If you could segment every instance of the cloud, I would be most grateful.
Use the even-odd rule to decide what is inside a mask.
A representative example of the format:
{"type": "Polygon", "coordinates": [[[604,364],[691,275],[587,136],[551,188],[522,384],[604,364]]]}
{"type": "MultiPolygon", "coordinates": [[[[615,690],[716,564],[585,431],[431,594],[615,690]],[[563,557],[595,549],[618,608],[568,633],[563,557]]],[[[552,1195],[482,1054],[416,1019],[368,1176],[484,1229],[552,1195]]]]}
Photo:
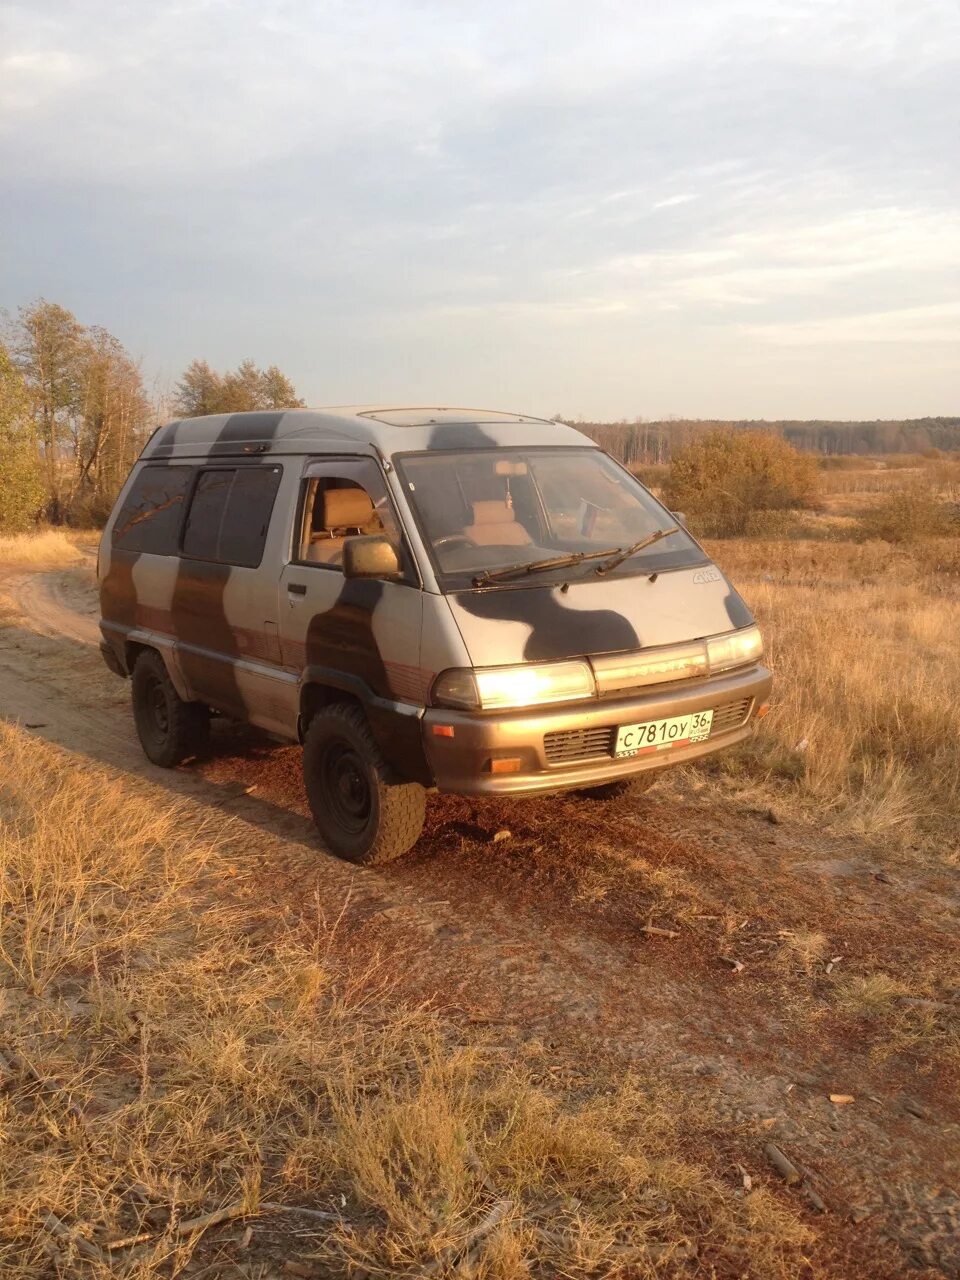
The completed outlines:
{"type": "MultiPolygon", "coordinates": [[[[157,367],[175,370],[197,353],[227,363],[249,354],[288,366],[309,398],[374,399],[420,393],[424,384],[479,384],[492,369],[511,402],[562,407],[550,379],[561,380],[572,411],[634,414],[670,404],[677,369],[685,397],[695,384],[705,412],[799,412],[811,396],[790,354],[803,346],[839,353],[820,380],[840,411],[872,412],[889,389],[844,358],[851,330],[894,333],[896,313],[928,313],[909,325],[911,350],[950,342],[952,320],[937,312],[959,293],[956,139],[960,134],[960,12],[946,0],[899,0],[866,9],[860,0],[680,0],[668,7],[595,0],[586,24],[580,0],[470,3],[466,0],[171,0],[169,4],[107,0],[23,2],[1,8],[0,161],[7,193],[0,211],[0,265],[6,306],[46,293],[112,329],[157,367]],[[754,343],[768,362],[761,380],[729,356],[754,343]],[[632,382],[640,351],[658,357],[632,382]]],[[[950,395],[949,382],[917,357],[899,370],[904,396],[950,395]]]]}
{"type": "Polygon", "coordinates": [[[672,208],[687,203],[698,198],[697,193],[682,193],[669,196],[654,202],[652,207],[654,210],[672,208]]]}
{"type": "Polygon", "coordinates": [[[945,302],[932,305],[818,319],[792,323],[773,323],[757,326],[744,326],[744,334],[763,342],[787,346],[862,343],[883,343],[904,346],[915,343],[960,345],[960,302],[945,302]]]}

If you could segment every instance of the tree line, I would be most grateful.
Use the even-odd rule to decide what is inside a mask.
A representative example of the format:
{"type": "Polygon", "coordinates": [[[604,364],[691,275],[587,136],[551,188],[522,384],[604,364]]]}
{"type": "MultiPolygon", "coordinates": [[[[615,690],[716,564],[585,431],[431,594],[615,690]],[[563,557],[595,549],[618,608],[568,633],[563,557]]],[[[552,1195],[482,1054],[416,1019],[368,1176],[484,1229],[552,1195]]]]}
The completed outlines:
{"type": "Polygon", "coordinates": [[[235,370],[220,374],[205,361],[195,360],[184,370],[172,396],[148,396],[139,364],[114,335],[98,325],[83,325],[69,309],[42,298],[19,309],[0,331],[0,530],[8,533],[28,529],[42,519],[55,524],[96,525],[103,524],[134,460],[157,425],[168,418],[303,406],[292,383],[275,365],[262,369],[245,359],[235,370]]]}
{"type": "MultiPolygon", "coordinates": [[[[103,523],[130,468],[153,429],[169,418],[304,406],[292,382],[275,364],[263,369],[247,358],[232,371],[220,372],[199,358],[185,368],[171,395],[147,395],[140,366],[116,337],[100,326],[82,324],[71,311],[56,303],[42,299],[23,307],[0,328],[0,531],[27,529],[40,520],[81,525],[103,523]]],[[[831,456],[960,450],[960,417],[864,422],[801,421],[735,422],[708,420],[589,422],[556,417],[572,423],[628,465],[664,464],[703,434],[719,429],[736,433],[764,430],[805,452],[831,456]]]]}
{"type": "Polygon", "coordinates": [[[628,465],[668,464],[674,455],[704,433],[720,430],[736,432],[762,430],[782,437],[799,450],[826,456],[861,456],[879,454],[923,454],[932,451],[960,451],[960,417],[933,417],[917,419],[862,421],[800,420],[741,421],[723,420],[694,420],[595,422],[576,420],[557,415],[555,420],[565,422],[585,432],[606,450],[628,465]]]}

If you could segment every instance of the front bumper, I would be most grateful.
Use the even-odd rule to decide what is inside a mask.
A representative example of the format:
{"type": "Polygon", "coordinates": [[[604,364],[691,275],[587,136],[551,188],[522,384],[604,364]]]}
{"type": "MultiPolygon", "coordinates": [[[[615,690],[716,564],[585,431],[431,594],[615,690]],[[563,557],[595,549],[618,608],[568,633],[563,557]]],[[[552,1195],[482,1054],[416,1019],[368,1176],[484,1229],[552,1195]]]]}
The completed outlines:
{"type": "Polygon", "coordinates": [[[469,794],[537,793],[590,786],[691,761],[739,742],[751,734],[758,707],[768,700],[773,677],[766,667],[756,666],[685,686],[649,691],[642,696],[505,712],[470,712],[428,707],[422,722],[426,754],[439,791],[469,794]],[[617,727],[714,708],[714,729],[704,742],[668,747],[646,754],[619,760],[612,755],[617,727]],[[521,759],[517,772],[492,773],[491,762],[503,758],[521,759]]]}

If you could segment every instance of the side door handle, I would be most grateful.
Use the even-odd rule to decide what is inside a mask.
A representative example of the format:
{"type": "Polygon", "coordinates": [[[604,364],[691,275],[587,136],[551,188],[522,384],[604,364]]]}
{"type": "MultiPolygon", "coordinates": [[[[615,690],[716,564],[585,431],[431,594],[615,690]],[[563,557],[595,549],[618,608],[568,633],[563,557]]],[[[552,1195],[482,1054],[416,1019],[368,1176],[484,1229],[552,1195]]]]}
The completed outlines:
{"type": "Polygon", "coordinates": [[[300,583],[287,583],[287,592],[294,595],[305,596],[307,592],[307,588],[306,584],[300,583]]]}

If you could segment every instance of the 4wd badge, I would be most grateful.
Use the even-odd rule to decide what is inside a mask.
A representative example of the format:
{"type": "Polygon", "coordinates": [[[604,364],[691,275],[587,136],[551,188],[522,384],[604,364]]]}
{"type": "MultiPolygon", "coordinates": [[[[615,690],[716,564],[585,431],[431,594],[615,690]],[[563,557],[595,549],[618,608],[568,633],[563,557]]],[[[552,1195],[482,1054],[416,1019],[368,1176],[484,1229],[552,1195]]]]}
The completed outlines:
{"type": "Polygon", "coordinates": [[[721,573],[717,568],[713,567],[697,570],[692,579],[693,584],[697,585],[715,582],[721,580],[721,573]]]}

